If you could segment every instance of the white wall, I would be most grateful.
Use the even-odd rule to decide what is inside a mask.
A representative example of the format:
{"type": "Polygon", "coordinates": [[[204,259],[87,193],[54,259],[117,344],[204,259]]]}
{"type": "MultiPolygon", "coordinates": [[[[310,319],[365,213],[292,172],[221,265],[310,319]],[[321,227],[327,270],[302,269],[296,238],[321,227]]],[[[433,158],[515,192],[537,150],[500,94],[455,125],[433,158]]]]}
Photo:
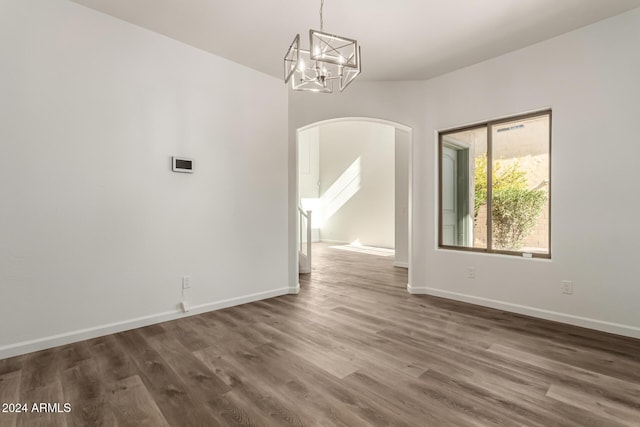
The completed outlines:
{"type": "Polygon", "coordinates": [[[299,175],[299,194],[301,198],[308,198],[315,199],[319,198],[320,194],[319,182],[320,178],[320,150],[319,141],[320,127],[312,127],[299,133],[298,141],[299,145],[298,159],[299,175]]]}
{"type": "Polygon", "coordinates": [[[410,147],[410,133],[405,130],[395,128],[395,252],[394,265],[407,268],[409,257],[409,233],[408,226],[409,220],[408,213],[409,209],[410,147]]]}
{"type": "Polygon", "coordinates": [[[292,130],[309,123],[334,117],[359,116],[378,117],[407,124],[414,129],[412,150],[411,263],[409,277],[412,292],[444,296],[640,338],[640,292],[636,271],[640,223],[636,219],[640,206],[635,187],[640,180],[640,170],[636,166],[640,153],[637,137],[637,120],[640,113],[640,57],[637,53],[637,42],[640,38],[640,8],[536,45],[424,82],[388,83],[355,82],[345,93],[334,97],[312,98],[305,94],[291,94],[289,101],[290,148],[292,130]],[[548,261],[438,250],[436,241],[437,205],[436,135],[438,130],[549,107],[553,109],[551,198],[552,259],[548,261]],[[574,295],[563,295],[560,290],[561,280],[574,280],[574,295]],[[476,267],[476,279],[466,279],[467,266],[476,267]]]}
{"type": "MultiPolygon", "coordinates": [[[[312,127],[298,133],[298,171],[299,193],[300,200],[298,205],[305,211],[312,211],[312,220],[311,241],[316,242],[320,241],[320,226],[322,225],[319,182],[320,178],[320,166],[319,127],[312,127]]],[[[307,241],[307,234],[303,230],[301,237],[303,243],[307,241]]],[[[306,227],[306,222],[302,222],[302,227],[306,227]]]]}
{"type": "Polygon", "coordinates": [[[344,121],[320,125],[320,193],[323,204],[323,224],[320,230],[320,238],[325,241],[349,243],[358,242],[364,245],[391,248],[395,247],[395,217],[394,206],[395,189],[394,162],[395,128],[389,125],[371,122],[357,121],[344,121]],[[354,173],[350,174],[350,168],[354,173]]]}
{"type": "Polygon", "coordinates": [[[195,308],[192,313],[290,292],[287,270],[287,94],[281,81],[67,1],[59,0],[3,0],[0,9],[0,134],[2,165],[0,169],[0,358],[61,343],[181,316],[177,311],[181,295],[181,275],[192,275],[192,286],[186,298],[195,308]],[[172,154],[195,158],[195,174],[177,174],[169,171],[172,154]]]}

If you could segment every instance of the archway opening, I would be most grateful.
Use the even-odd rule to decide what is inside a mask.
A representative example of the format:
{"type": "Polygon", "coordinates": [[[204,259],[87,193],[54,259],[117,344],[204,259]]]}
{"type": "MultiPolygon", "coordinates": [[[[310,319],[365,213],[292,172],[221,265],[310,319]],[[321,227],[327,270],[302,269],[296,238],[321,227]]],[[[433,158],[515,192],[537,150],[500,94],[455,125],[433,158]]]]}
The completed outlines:
{"type": "Polygon", "coordinates": [[[312,246],[318,243],[393,258],[393,266],[410,269],[410,255],[411,151],[412,135],[411,128],[395,122],[371,118],[349,117],[318,122],[299,128],[296,133],[296,200],[298,204],[298,232],[296,236],[298,251],[298,274],[312,273],[314,267],[312,246]],[[309,210],[312,214],[310,223],[304,214],[309,210]],[[311,230],[306,230],[308,222],[311,230]]]}

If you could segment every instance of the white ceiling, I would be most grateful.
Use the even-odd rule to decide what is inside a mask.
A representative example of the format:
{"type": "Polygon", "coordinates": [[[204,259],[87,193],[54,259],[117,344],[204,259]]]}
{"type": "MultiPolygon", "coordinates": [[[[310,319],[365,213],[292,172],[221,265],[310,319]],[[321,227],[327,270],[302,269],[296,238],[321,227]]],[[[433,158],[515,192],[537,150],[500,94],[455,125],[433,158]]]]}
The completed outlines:
{"type": "MultiPolygon", "coordinates": [[[[329,0],[324,1],[324,31],[357,39],[362,49],[362,80],[405,80],[426,79],[524,47],[640,6],[640,0],[329,0]]],[[[320,0],[72,0],[79,3],[276,77],[282,76],[284,54],[296,33],[300,33],[303,47],[308,47],[308,29],[319,29],[319,14],[320,0]]]]}

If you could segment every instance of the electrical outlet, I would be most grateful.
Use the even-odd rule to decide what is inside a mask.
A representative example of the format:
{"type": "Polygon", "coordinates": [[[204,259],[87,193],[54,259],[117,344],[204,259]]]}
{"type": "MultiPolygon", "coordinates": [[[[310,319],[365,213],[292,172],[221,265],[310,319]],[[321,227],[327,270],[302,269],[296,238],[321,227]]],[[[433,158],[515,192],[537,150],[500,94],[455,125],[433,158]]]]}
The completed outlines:
{"type": "Polygon", "coordinates": [[[563,280],[562,283],[562,293],[565,294],[573,294],[573,282],[568,280],[563,280]]]}
{"type": "Polygon", "coordinates": [[[475,279],[476,271],[475,272],[475,267],[467,267],[467,278],[470,279],[475,279]]]}
{"type": "Polygon", "coordinates": [[[182,279],[182,289],[188,289],[191,287],[190,280],[191,282],[191,277],[189,276],[183,276],[182,279]]]}

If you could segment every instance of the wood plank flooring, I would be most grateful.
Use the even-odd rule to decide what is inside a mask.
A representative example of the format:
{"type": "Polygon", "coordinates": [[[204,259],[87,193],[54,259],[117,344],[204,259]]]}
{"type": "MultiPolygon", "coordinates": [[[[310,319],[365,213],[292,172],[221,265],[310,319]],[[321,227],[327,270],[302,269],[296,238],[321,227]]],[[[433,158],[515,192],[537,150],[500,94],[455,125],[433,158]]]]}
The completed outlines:
{"type": "Polygon", "coordinates": [[[314,272],[301,278],[301,293],[222,310],[0,361],[0,403],[69,402],[72,408],[70,413],[0,413],[0,426],[480,426],[640,426],[640,341],[432,297],[408,295],[406,270],[392,267],[393,258],[333,249],[324,243],[314,247],[314,272]]]}

